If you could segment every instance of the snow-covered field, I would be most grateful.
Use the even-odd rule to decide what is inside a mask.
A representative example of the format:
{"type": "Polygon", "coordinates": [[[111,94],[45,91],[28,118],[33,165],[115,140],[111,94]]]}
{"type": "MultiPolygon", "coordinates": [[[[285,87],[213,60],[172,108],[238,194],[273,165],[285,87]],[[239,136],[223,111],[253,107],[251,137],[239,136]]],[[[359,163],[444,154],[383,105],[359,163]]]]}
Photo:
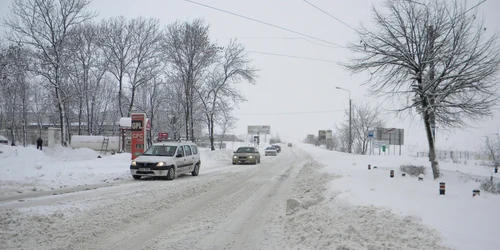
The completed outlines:
{"type": "Polygon", "coordinates": [[[199,177],[185,176],[172,181],[133,181],[129,174],[130,154],[107,155],[100,159],[93,150],[60,148],[39,150],[35,148],[0,146],[0,249],[166,249],[212,249],[368,249],[372,250],[393,249],[470,249],[499,250],[496,236],[500,222],[500,196],[482,191],[480,196],[472,198],[472,190],[480,187],[476,179],[491,175],[490,171],[473,161],[464,163],[441,162],[443,177],[434,181],[429,170],[423,181],[418,181],[416,177],[402,177],[398,167],[402,164],[428,165],[425,158],[416,158],[405,156],[361,156],[329,151],[306,144],[296,144],[291,148],[283,145],[283,152],[276,157],[264,157],[261,165],[233,166],[230,162],[232,153],[241,143],[228,143],[228,149],[212,151],[201,149],[202,166],[199,177]],[[446,196],[439,195],[439,182],[446,182],[446,196]],[[389,178],[389,170],[395,170],[395,178],[389,178]],[[368,171],[367,164],[378,167],[368,171]]]}

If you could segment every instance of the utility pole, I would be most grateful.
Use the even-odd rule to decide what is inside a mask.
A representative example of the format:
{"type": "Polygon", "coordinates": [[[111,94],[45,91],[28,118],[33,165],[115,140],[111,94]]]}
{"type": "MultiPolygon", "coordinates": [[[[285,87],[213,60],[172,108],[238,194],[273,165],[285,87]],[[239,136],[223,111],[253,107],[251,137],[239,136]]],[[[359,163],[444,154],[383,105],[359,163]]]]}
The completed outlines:
{"type": "Polygon", "coordinates": [[[351,153],[352,151],[352,100],[350,96],[350,91],[346,89],[340,87],[336,87],[336,89],[338,89],[343,90],[348,92],[349,96],[349,130],[348,153],[351,153]]]}
{"type": "Polygon", "coordinates": [[[349,93],[349,146],[348,153],[351,153],[352,149],[352,99],[350,97],[350,91],[349,93]]]}

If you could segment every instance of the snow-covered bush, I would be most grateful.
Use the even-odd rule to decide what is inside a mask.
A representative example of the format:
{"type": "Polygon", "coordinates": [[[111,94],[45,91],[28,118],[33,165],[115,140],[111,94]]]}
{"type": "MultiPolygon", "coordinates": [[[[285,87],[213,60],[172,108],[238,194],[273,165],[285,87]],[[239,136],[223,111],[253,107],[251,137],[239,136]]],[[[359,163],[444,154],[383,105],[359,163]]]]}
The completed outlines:
{"type": "Polygon", "coordinates": [[[489,179],[486,179],[481,182],[480,188],[485,191],[496,194],[500,194],[500,182],[489,179]]]}
{"type": "Polygon", "coordinates": [[[418,176],[421,174],[425,175],[426,169],[426,167],[425,166],[407,165],[401,165],[400,168],[401,172],[405,173],[411,176],[418,176]]]}

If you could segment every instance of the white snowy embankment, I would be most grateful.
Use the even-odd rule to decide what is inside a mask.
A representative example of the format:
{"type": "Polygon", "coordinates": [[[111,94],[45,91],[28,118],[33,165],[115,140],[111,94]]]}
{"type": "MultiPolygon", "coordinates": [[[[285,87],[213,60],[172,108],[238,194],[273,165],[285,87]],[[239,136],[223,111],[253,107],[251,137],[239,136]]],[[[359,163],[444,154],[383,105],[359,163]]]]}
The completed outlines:
{"type": "MultiPolygon", "coordinates": [[[[111,183],[121,181],[132,181],[129,171],[131,156],[129,153],[118,154],[112,155],[108,154],[98,158],[99,153],[93,150],[84,148],[79,149],[75,149],[60,147],[52,148],[44,148],[43,151],[37,150],[34,146],[20,147],[13,147],[0,145],[0,196],[4,197],[19,194],[23,194],[89,185],[95,185],[105,183],[111,183]]],[[[200,151],[202,162],[201,174],[207,169],[213,168],[217,166],[230,164],[231,155],[233,148],[213,151],[201,148],[200,151]]]]}
{"type": "MultiPolygon", "coordinates": [[[[311,145],[302,144],[298,146],[306,151],[317,161],[327,165],[321,170],[339,176],[328,184],[327,199],[331,199],[331,206],[333,210],[352,209],[346,204],[363,207],[368,217],[371,212],[369,206],[381,207],[397,215],[403,216],[400,221],[401,225],[413,221],[419,221],[439,231],[443,238],[445,244],[457,249],[467,250],[471,249],[498,250],[498,225],[500,225],[500,196],[482,191],[480,195],[473,198],[472,189],[479,189],[480,183],[475,180],[491,175],[491,170],[470,161],[468,165],[449,162],[440,162],[443,177],[433,181],[432,174],[429,168],[423,182],[416,177],[407,176],[403,177],[399,169],[400,165],[408,164],[429,166],[428,161],[424,158],[418,158],[406,156],[382,155],[365,156],[348,154],[325,150],[311,145]],[[446,189],[445,195],[439,195],[439,183],[444,181],[446,189]],[[395,177],[390,179],[390,170],[395,170],[395,177]],[[368,170],[368,164],[372,165],[372,170],[368,170]]],[[[387,228],[385,224],[367,230],[357,229],[368,237],[379,234],[378,229],[387,228]]],[[[409,234],[406,230],[399,231],[395,229],[394,234],[409,234]]],[[[378,212],[372,216],[389,216],[378,212]]],[[[365,220],[361,217],[357,220],[365,220]]],[[[500,177],[497,173],[496,178],[500,177]]]]}

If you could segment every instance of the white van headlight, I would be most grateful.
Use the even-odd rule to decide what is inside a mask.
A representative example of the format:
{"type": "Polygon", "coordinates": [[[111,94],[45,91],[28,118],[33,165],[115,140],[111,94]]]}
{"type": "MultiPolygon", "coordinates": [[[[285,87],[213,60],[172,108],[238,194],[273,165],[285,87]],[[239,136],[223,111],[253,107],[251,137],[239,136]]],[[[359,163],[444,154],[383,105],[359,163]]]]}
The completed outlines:
{"type": "Polygon", "coordinates": [[[235,154],[233,157],[234,158],[236,158],[234,159],[238,158],[235,154]]]}
{"type": "Polygon", "coordinates": [[[131,164],[131,166],[136,166],[136,164],[137,166],[136,161],[132,161],[131,164]]]}
{"type": "Polygon", "coordinates": [[[252,157],[254,156],[249,156],[250,159],[254,158],[252,157]]]}
{"type": "Polygon", "coordinates": [[[159,167],[165,166],[165,162],[159,162],[159,164],[158,162],[156,166],[159,167]]]}

